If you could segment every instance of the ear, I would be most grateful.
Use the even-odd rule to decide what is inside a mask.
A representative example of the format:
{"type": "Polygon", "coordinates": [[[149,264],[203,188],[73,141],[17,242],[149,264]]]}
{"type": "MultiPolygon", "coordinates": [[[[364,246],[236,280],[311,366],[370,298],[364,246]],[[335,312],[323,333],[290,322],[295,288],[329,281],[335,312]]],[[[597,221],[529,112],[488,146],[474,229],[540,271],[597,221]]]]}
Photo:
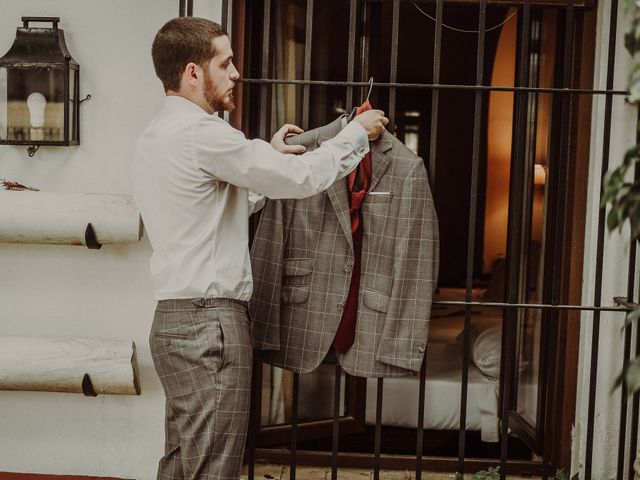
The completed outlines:
{"type": "Polygon", "coordinates": [[[189,85],[193,86],[197,86],[201,83],[203,74],[201,67],[199,67],[196,63],[191,62],[187,64],[183,73],[183,80],[189,85]]]}

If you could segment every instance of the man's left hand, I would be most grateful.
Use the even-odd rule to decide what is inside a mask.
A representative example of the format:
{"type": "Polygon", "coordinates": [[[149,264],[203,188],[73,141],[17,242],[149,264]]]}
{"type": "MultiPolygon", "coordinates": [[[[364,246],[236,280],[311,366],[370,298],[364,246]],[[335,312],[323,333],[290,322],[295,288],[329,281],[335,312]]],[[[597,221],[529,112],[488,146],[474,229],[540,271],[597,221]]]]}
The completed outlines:
{"type": "Polygon", "coordinates": [[[285,124],[274,134],[270,142],[273,148],[284,154],[303,154],[307,149],[301,145],[286,145],[283,139],[291,135],[300,134],[304,132],[301,128],[295,125],[285,124]]]}

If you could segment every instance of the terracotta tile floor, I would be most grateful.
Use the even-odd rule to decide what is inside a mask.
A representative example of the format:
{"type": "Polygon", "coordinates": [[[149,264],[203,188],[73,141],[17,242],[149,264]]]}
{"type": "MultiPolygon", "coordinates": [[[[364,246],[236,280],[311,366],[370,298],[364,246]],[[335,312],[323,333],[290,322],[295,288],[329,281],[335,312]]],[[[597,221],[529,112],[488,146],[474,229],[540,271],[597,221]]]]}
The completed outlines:
{"type": "MultiPolygon", "coordinates": [[[[255,470],[255,480],[289,480],[289,466],[265,464],[267,465],[256,465],[255,470]]],[[[331,480],[331,468],[321,467],[301,467],[299,466],[296,471],[296,479],[303,480],[331,480]]],[[[363,469],[348,469],[340,468],[338,472],[338,480],[369,480],[373,478],[372,471],[363,469]]],[[[380,475],[380,480],[413,480],[414,476],[414,472],[395,471],[389,471],[381,470],[380,475]]],[[[422,480],[450,480],[454,479],[453,474],[443,473],[439,473],[423,472],[422,480]]],[[[516,480],[520,479],[525,480],[525,477],[508,476],[509,480],[516,480]]],[[[246,466],[242,476],[242,480],[247,480],[246,466]]],[[[465,475],[465,480],[471,480],[474,476],[471,474],[465,475]]],[[[536,477],[527,477],[528,480],[536,477]]]]}

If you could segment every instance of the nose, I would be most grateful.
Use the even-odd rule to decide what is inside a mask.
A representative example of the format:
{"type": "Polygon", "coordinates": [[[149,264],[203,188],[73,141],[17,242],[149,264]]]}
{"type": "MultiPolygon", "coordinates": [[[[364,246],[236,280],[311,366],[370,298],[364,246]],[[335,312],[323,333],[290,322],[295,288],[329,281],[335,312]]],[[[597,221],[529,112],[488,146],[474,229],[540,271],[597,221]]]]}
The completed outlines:
{"type": "Polygon", "coordinates": [[[234,65],[232,68],[232,72],[230,74],[230,78],[231,80],[235,80],[239,78],[240,76],[240,75],[237,69],[236,69],[234,65]]]}

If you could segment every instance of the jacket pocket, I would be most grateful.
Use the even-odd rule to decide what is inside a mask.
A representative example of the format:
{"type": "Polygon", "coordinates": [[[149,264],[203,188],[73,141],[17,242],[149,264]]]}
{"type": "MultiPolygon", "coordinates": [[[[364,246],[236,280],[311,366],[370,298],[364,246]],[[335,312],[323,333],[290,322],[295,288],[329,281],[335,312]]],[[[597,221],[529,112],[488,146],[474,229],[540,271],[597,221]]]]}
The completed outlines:
{"type": "MultiPolygon", "coordinates": [[[[308,285],[310,281],[310,274],[313,272],[314,260],[309,258],[290,258],[288,259],[284,259],[283,264],[283,286],[295,286],[308,285]]],[[[292,302],[296,304],[300,302],[292,302]]]]}
{"type": "Polygon", "coordinates": [[[185,340],[189,338],[189,335],[184,333],[180,333],[167,331],[158,331],[153,333],[156,338],[173,339],[179,339],[177,340],[183,339],[185,340]]]}
{"type": "Polygon", "coordinates": [[[283,275],[288,276],[309,275],[313,270],[314,262],[314,258],[286,258],[283,262],[283,275]]]}
{"type": "Polygon", "coordinates": [[[281,302],[284,304],[298,304],[306,302],[309,296],[310,290],[310,286],[283,286],[281,292],[281,302]]]}
{"type": "Polygon", "coordinates": [[[368,193],[365,198],[364,205],[374,206],[381,205],[388,205],[393,199],[393,192],[384,192],[380,191],[378,192],[374,191],[368,193]]]}
{"type": "Polygon", "coordinates": [[[364,305],[373,310],[387,314],[390,301],[390,297],[388,294],[370,289],[364,288],[363,291],[363,299],[364,305]]]}

